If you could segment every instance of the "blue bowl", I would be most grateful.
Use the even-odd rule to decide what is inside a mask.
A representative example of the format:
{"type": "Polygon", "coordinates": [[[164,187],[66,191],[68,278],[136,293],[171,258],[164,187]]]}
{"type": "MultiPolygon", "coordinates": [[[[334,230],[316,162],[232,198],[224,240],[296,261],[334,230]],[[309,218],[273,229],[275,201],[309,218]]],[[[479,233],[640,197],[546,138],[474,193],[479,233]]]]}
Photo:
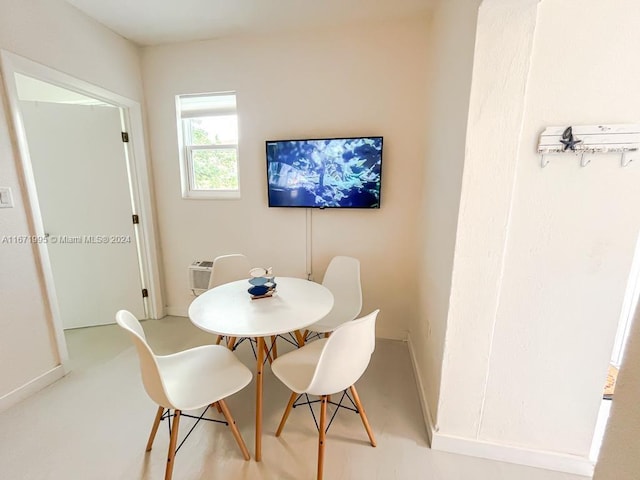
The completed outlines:
{"type": "Polygon", "coordinates": [[[256,277],[249,279],[249,281],[250,284],[255,286],[259,286],[263,285],[269,281],[267,278],[263,277],[256,277]]]}
{"type": "Polygon", "coordinates": [[[248,289],[248,293],[255,296],[260,296],[266,294],[269,290],[269,288],[263,285],[258,285],[252,287],[248,289]]]}

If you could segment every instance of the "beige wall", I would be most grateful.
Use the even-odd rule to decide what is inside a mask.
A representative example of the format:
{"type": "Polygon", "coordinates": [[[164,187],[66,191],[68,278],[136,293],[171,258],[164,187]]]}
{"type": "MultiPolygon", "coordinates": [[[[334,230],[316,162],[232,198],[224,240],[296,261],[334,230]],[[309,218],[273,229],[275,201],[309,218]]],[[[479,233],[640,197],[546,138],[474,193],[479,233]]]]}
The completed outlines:
{"type": "MultiPolygon", "coordinates": [[[[25,57],[133,99],[142,101],[142,90],[137,49],[131,44],[93,21],[88,19],[66,3],[59,0],[0,0],[0,48],[25,57]]],[[[0,398],[49,371],[60,363],[51,329],[49,308],[46,302],[35,250],[32,245],[18,246],[0,242],[0,331],[0,363],[2,367],[0,378],[0,398]]],[[[7,105],[3,90],[0,101],[0,186],[11,187],[16,207],[0,210],[0,236],[25,235],[32,233],[16,148],[6,114],[7,105]]]]}
{"type": "Polygon", "coordinates": [[[483,444],[489,450],[495,446],[523,449],[537,462],[549,461],[554,467],[587,471],[589,450],[640,224],[640,211],[622,206],[640,203],[640,170],[637,165],[621,169],[619,155],[599,155],[584,169],[572,154],[551,159],[551,164],[542,170],[536,148],[539,135],[546,126],[637,122],[640,109],[639,67],[632,57],[632,46],[640,43],[640,11],[632,0],[610,2],[559,0],[520,2],[486,0],[480,11],[463,184],[438,424],[441,435],[483,444]]]}
{"type": "Polygon", "coordinates": [[[420,291],[420,313],[410,325],[410,335],[423,397],[427,400],[431,414],[436,418],[451,284],[451,278],[465,149],[465,142],[478,7],[480,1],[453,0],[439,3],[438,8],[434,10],[429,42],[432,46],[429,68],[429,91],[427,107],[427,122],[423,131],[428,143],[424,163],[423,196],[419,226],[421,232],[419,283],[422,287],[420,291]]]}
{"type": "Polygon", "coordinates": [[[144,49],[143,66],[157,198],[158,213],[166,276],[168,312],[184,316],[192,299],[187,282],[187,268],[191,261],[234,252],[245,252],[256,265],[273,265],[277,275],[305,276],[305,210],[267,208],[264,140],[334,136],[384,135],[382,209],[369,211],[314,210],[312,216],[313,278],[320,281],[331,257],[340,253],[361,259],[364,296],[363,314],[379,307],[378,335],[396,338],[405,338],[410,319],[416,315],[417,295],[416,269],[419,204],[425,144],[426,61],[428,18],[407,21],[301,33],[205,41],[144,49]],[[181,198],[175,107],[175,94],[236,90],[240,130],[239,152],[242,199],[238,200],[186,200],[181,198]]]}
{"type": "Polygon", "coordinates": [[[436,424],[442,435],[476,439],[485,395],[486,374],[491,353],[492,331],[500,285],[502,249],[506,238],[510,199],[515,168],[506,161],[517,155],[519,138],[518,127],[522,121],[525,88],[536,17],[536,2],[513,2],[509,0],[485,0],[479,10],[466,141],[465,158],[451,287],[438,413],[436,424]]]}
{"type": "Polygon", "coordinates": [[[550,165],[541,170],[535,148],[538,135],[548,125],[632,123],[640,119],[640,66],[634,61],[624,61],[630,46],[640,44],[640,8],[631,0],[602,3],[597,1],[547,0],[541,4],[533,56],[511,214],[508,243],[487,388],[482,437],[578,455],[588,455],[622,305],[640,227],[640,209],[619,207],[640,204],[640,165],[621,168],[619,155],[596,155],[586,169],[571,155],[552,160],[550,165]],[[517,384],[518,392],[502,387],[517,384]],[[571,24],[559,20],[571,17],[571,24]],[[555,392],[552,402],[547,391],[555,392]],[[504,411],[513,412],[509,420],[504,411]]]}

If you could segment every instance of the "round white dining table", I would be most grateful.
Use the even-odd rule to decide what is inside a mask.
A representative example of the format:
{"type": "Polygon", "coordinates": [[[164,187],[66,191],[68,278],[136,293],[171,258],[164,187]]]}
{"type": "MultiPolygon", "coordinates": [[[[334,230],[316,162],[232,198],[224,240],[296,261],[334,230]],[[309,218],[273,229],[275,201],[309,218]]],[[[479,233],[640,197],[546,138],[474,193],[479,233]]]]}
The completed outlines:
{"type": "MultiPolygon", "coordinates": [[[[247,280],[241,280],[221,285],[205,292],[196,298],[189,307],[188,315],[194,325],[204,331],[229,337],[256,337],[258,343],[256,351],[256,414],[255,459],[261,461],[263,374],[265,343],[264,337],[298,331],[320,320],[327,315],[333,306],[334,300],[330,291],[320,284],[302,279],[286,277],[276,277],[276,293],[271,297],[252,299],[248,291],[251,286],[247,280]]],[[[302,343],[299,335],[297,340],[302,343]]]]}

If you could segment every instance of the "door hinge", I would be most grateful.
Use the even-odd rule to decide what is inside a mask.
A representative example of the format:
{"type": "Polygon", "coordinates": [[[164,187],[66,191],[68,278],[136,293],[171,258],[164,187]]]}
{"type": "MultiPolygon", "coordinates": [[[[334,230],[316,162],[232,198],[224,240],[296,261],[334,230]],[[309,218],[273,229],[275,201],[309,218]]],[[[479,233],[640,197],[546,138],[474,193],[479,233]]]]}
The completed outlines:
{"type": "Polygon", "coordinates": [[[121,132],[121,137],[123,142],[125,143],[129,142],[129,136],[127,132],[121,132]]]}
{"type": "Polygon", "coordinates": [[[147,298],[148,296],[148,291],[145,287],[145,289],[142,289],[142,296],[143,298],[147,298]]]}
{"type": "Polygon", "coordinates": [[[133,224],[139,224],[139,216],[137,214],[133,214],[135,215],[132,215],[132,218],[133,224]]]}

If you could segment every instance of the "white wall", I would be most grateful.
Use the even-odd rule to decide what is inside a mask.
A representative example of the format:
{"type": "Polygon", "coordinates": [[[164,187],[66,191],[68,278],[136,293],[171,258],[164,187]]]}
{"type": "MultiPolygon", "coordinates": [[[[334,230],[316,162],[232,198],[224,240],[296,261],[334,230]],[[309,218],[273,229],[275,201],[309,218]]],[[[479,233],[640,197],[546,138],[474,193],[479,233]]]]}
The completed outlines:
{"type": "Polygon", "coordinates": [[[640,225],[640,209],[624,207],[640,204],[640,164],[621,169],[619,155],[596,155],[587,168],[580,168],[576,159],[571,157],[555,160],[543,170],[534,151],[536,138],[546,125],[629,123],[640,121],[640,64],[623,60],[630,46],[640,43],[640,11],[635,1],[607,2],[546,0],[541,6],[529,86],[508,245],[489,376],[482,436],[556,451],[587,455],[597,414],[640,225]],[[502,385],[518,384],[518,394],[502,385]],[[508,421],[504,411],[514,412],[508,421]],[[554,72],[554,81],[549,82],[549,72],[554,72]],[[572,17],[570,25],[560,19],[572,17]],[[518,357],[517,369],[511,361],[518,357]],[[559,43],[566,47],[557,52],[559,43]],[[547,392],[555,392],[552,400],[547,392]]]}
{"type": "Polygon", "coordinates": [[[313,211],[313,277],[320,281],[331,257],[337,254],[356,255],[362,262],[364,301],[363,313],[381,307],[377,334],[400,339],[406,335],[409,319],[416,315],[417,295],[416,268],[419,202],[425,145],[426,60],[428,19],[420,18],[389,24],[361,25],[338,29],[256,37],[233,38],[147,48],[143,52],[143,68],[157,196],[158,213],[166,276],[168,312],[185,316],[191,298],[187,283],[187,268],[191,261],[234,252],[245,252],[256,265],[273,265],[277,275],[305,276],[305,210],[267,208],[264,140],[331,136],[384,135],[382,209],[370,211],[313,211]],[[236,90],[240,131],[239,151],[242,198],[236,201],[188,200],[181,199],[175,107],[175,94],[236,90]]]}
{"type": "Polygon", "coordinates": [[[500,292],[503,251],[507,237],[509,213],[515,170],[512,159],[518,155],[519,132],[524,110],[524,96],[536,17],[536,1],[485,0],[481,5],[478,21],[463,177],[447,326],[437,429],[451,435],[476,439],[485,395],[486,374],[490,357],[494,320],[500,292]]]}
{"type": "Polygon", "coordinates": [[[539,134],[548,125],[635,123],[640,115],[640,67],[629,55],[640,40],[640,11],[632,0],[611,2],[567,0],[544,0],[536,16],[537,2],[503,2],[498,0],[484,2],[480,15],[461,206],[438,423],[440,435],[505,446],[587,460],[607,368],[640,225],[640,210],[626,207],[640,203],[640,164],[621,169],[619,155],[598,155],[585,169],[570,155],[555,159],[544,170],[535,151],[539,134]]]}
{"type": "MultiPolygon", "coordinates": [[[[83,15],[62,0],[0,0],[0,48],[28,58],[138,101],[142,99],[142,89],[137,50],[133,45],[83,15]]],[[[0,377],[0,399],[53,369],[60,362],[51,331],[49,307],[46,303],[42,279],[34,246],[30,245],[16,246],[0,242],[0,302],[2,309],[0,316],[0,363],[3,367],[0,377]]],[[[26,205],[15,143],[6,115],[6,99],[3,92],[0,101],[0,185],[10,187],[13,192],[15,208],[0,210],[0,236],[33,234],[26,205]]]]}
{"type": "Polygon", "coordinates": [[[428,402],[430,414],[436,417],[446,330],[457,221],[465,150],[465,142],[477,17],[480,1],[454,0],[439,3],[433,15],[429,41],[432,46],[429,70],[428,118],[424,130],[427,142],[423,182],[423,200],[420,225],[421,234],[419,283],[422,287],[420,291],[420,313],[410,327],[412,350],[423,397],[428,402]]]}

